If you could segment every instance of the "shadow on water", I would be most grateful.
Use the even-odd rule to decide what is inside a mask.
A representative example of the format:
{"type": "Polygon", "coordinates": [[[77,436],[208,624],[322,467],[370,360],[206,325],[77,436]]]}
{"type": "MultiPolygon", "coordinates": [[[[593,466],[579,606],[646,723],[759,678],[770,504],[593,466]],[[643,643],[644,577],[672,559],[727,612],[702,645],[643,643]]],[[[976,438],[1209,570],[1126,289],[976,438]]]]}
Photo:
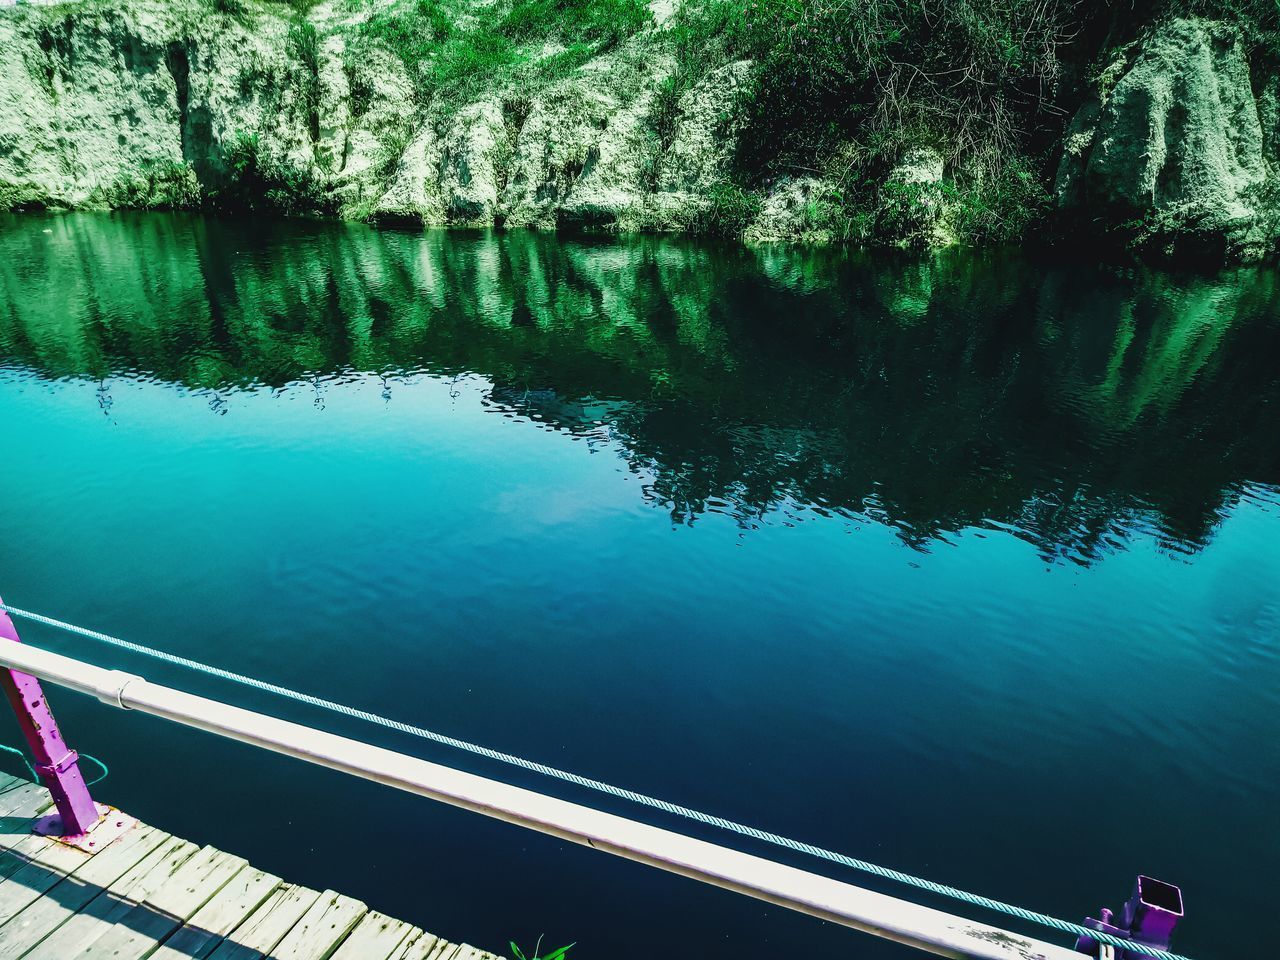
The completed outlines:
{"type": "Polygon", "coordinates": [[[644,496],[687,525],[709,510],[732,513],[742,527],[835,514],[872,516],[920,550],[966,526],[1000,526],[1034,543],[1044,556],[1088,563],[1143,528],[1172,550],[1197,550],[1248,483],[1280,483],[1280,432],[1273,428],[1280,386],[1271,358],[1280,354],[1280,325],[1274,318],[1276,273],[1242,269],[1210,278],[1038,262],[1005,252],[952,251],[916,262],[844,251],[699,245],[652,237],[623,242],[573,241],[537,234],[411,234],[334,224],[222,222],[181,216],[8,217],[0,226],[0,350],[10,361],[52,378],[141,377],[212,392],[215,411],[229,393],[376,372],[393,398],[399,381],[418,375],[480,375],[489,383],[488,404],[556,430],[609,436],[645,482],[644,496]]]}

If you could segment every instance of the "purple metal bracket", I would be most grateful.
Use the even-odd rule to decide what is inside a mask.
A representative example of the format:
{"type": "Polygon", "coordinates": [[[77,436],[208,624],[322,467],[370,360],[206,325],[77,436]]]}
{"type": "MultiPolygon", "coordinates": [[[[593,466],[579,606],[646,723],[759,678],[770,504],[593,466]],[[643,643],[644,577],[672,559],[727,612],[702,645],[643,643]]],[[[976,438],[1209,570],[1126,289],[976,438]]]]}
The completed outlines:
{"type": "MultiPolygon", "coordinates": [[[[94,803],[78,766],[78,754],[66,746],[38,681],[35,677],[16,671],[0,669],[0,684],[9,700],[35,762],[33,767],[55,803],[57,814],[46,818],[36,825],[37,832],[57,835],[68,840],[86,835],[102,819],[103,811],[94,803]]],[[[6,612],[0,610],[0,641],[21,642],[12,621],[6,612]]]]}
{"type": "MultiPolygon", "coordinates": [[[[1085,918],[1084,926],[1097,931],[1165,950],[1169,949],[1175,928],[1184,914],[1182,894],[1177,886],[1140,874],[1136,880],[1133,894],[1123,907],[1123,917],[1118,920],[1110,909],[1102,908],[1099,918],[1085,918]]],[[[1078,938],[1075,950],[1093,957],[1111,956],[1119,960],[1144,960],[1143,955],[1131,950],[1116,950],[1103,945],[1098,940],[1083,935],[1078,938]]]]}

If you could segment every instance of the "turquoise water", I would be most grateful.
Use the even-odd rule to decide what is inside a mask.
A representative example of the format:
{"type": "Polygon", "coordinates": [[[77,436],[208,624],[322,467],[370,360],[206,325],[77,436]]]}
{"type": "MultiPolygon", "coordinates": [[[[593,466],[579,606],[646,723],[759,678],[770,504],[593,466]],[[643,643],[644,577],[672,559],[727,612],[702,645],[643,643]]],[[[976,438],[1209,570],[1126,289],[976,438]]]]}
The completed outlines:
{"type": "MultiPolygon", "coordinates": [[[[1274,270],[1187,277],[958,252],[923,261],[833,251],[753,250],[650,239],[613,243],[525,234],[410,234],[336,224],[219,222],[169,215],[0,218],[1,595],[24,606],[1074,920],[1122,899],[1139,870],[1184,886],[1189,916],[1176,947],[1199,958],[1253,954],[1280,934],[1270,903],[1280,856],[1280,327],[1274,270]]],[[[745,957],[779,949],[892,959],[911,952],[613,859],[62,693],[52,698],[70,743],[111,763],[102,796],[143,818],[309,885],[334,887],[443,935],[486,947],[577,940],[579,957],[745,957]]],[[[22,624],[24,637],[91,660],[598,805],[603,799],[22,624]]]]}

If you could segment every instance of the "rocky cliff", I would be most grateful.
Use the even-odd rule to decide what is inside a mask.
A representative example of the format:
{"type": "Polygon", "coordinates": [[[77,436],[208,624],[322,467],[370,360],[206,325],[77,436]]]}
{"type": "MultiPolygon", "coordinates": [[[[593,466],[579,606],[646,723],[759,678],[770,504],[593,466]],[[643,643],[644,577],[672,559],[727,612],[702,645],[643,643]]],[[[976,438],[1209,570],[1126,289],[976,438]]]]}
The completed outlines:
{"type": "MultiPolygon", "coordinates": [[[[0,208],[236,207],[264,211],[447,224],[721,232],[758,240],[852,240],[932,247],[984,237],[1015,238],[1051,221],[1075,238],[1101,238],[1165,255],[1253,261],[1275,253],[1278,230],[1277,80],[1257,68],[1259,56],[1236,22],[1170,15],[1118,32],[1113,26],[1070,67],[1043,69],[1000,47],[993,62],[1051,89],[1033,122],[991,121],[975,135],[961,103],[950,126],[902,119],[895,138],[880,90],[873,110],[840,114],[813,141],[811,166],[777,151],[768,164],[749,165],[779,121],[801,126],[841,109],[818,98],[786,104],[767,99],[779,56],[773,48],[738,41],[724,0],[593,0],[595,5],[522,0],[462,0],[448,8],[428,0],[329,0],[315,5],[254,0],[81,0],[0,9],[0,208]],[[713,31],[693,29],[715,9],[720,19],[713,31]]],[[[787,43],[804,45],[819,32],[802,19],[788,26],[787,43]]],[[[1001,100],[977,105],[1005,111],[1001,100]]]]}
{"type": "Polygon", "coordinates": [[[0,19],[0,185],[0,207],[184,206],[210,197],[297,211],[420,220],[425,223],[537,225],[545,228],[572,221],[630,229],[687,227],[706,205],[706,191],[723,181],[729,146],[717,129],[747,65],[727,63],[681,94],[664,143],[648,122],[660,86],[675,68],[658,23],[557,77],[535,69],[564,51],[553,47],[538,51],[531,64],[469,92],[471,97],[422,102],[406,63],[360,31],[373,12],[323,4],[301,17],[268,5],[224,14],[191,0],[124,0],[10,9],[0,19]]]}
{"type": "Polygon", "coordinates": [[[1268,77],[1256,93],[1252,86],[1247,51],[1239,31],[1221,22],[1198,19],[1176,19],[1159,25],[1144,38],[1115,52],[1068,128],[1056,181],[1056,199],[1063,210],[1098,223],[1104,232],[1127,231],[1136,241],[1172,256],[1249,261],[1265,258],[1275,250],[1280,209],[1277,205],[1276,77],[1268,77]]]}

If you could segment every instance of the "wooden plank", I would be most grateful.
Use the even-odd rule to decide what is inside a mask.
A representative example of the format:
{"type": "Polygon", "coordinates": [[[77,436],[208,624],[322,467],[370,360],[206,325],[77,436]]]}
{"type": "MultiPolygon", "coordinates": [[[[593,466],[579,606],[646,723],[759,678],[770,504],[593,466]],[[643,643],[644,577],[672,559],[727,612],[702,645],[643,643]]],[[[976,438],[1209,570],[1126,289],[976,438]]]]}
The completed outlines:
{"type": "Polygon", "coordinates": [[[0,884],[0,928],[38,899],[48,890],[88,861],[92,855],[68,845],[50,842],[30,852],[23,865],[0,884]]]}
{"type": "Polygon", "coordinates": [[[174,916],[190,917],[206,903],[248,863],[243,859],[209,846],[204,846],[163,883],[146,894],[143,905],[174,916]]]}
{"type": "Polygon", "coordinates": [[[106,888],[117,881],[165,842],[173,839],[168,834],[148,826],[139,826],[130,830],[86,863],[76,875],[56,885],[6,925],[0,938],[0,960],[17,960],[68,921],[106,888]]]}
{"type": "Polygon", "coordinates": [[[151,960],[204,960],[230,934],[250,917],[281,885],[281,878],[250,868],[241,871],[208,903],[197,912],[151,956],[151,960]]]}
{"type": "MultiPolygon", "coordinates": [[[[0,816],[6,820],[13,819],[28,820],[41,814],[53,806],[52,799],[44,788],[35,784],[25,784],[0,795],[0,816]]],[[[28,832],[31,826],[27,823],[28,832]]],[[[12,824],[5,827],[11,828],[12,824]]]]}
{"type": "Polygon", "coordinates": [[[23,776],[0,773],[0,795],[21,787],[32,785],[32,781],[27,779],[23,776]]]}
{"type": "Polygon", "coordinates": [[[327,889],[271,954],[273,960],[327,960],[368,910],[362,903],[327,889]]]}
{"type": "Polygon", "coordinates": [[[498,956],[482,949],[463,943],[459,948],[454,960],[502,960],[498,956]]]}
{"type": "Polygon", "coordinates": [[[438,939],[432,951],[427,956],[429,960],[454,960],[460,949],[459,945],[442,939],[438,939]]]}
{"type": "Polygon", "coordinates": [[[141,900],[115,917],[112,927],[75,956],[111,957],[115,960],[141,960],[155,950],[163,940],[179,928],[207,903],[238,873],[248,865],[243,859],[206,846],[195,853],[160,883],[147,890],[141,900]]]}
{"type": "Polygon", "coordinates": [[[220,944],[210,956],[208,960],[258,960],[274,953],[277,946],[318,900],[320,896],[319,892],[303,887],[286,885],[275,892],[220,944]]]}
{"type": "Polygon", "coordinates": [[[451,943],[332,891],[321,894],[250,867],[244,860],[209,847],[202,848],[142,823],[92,854],[30,833],[34,820],[53,806],[44,788],[0,773],[0,960],[309,960],[500,960],[478,948],[451,943]]]}
{"type": "Polygon", "coordinates": [[[0,883],[23,867],[39,849],[54,841],[31,833],[32,829],[37,818],[54,805],[44,787],[22,782],[18,787],[0,796],[0,856],[0,883]]]}
{"type": "Polygon", "coordinates": [[[368,911],[333,955],[332,960],[388,960],[410,937],[422,933],[410,924],[389,917],[376,911],[368,911]]]}
{"type": "Polygon", "coordinates": [[[409,944],[401,955],[395,960],[451,960],[460,948],[458,944],[453,943],[425,932],[419,939],[409,944]]]}
{"type": "Polygon", "coordinates": [[[15,840],[0,856],[0,883],[23,867],[38,850],[52,841],[45,837],[29,834],[15,840]]]}
{"type": "Polygon", "coordinates": [[[431,934],[421,930],[418,935],[407,940],[391,960],[426,960],[439,943],[444,942],[431,934]]]}
{"type": "Polygon", "coordinates": [[[140,900],[174,874],[177,869],[197,851],[197,846],[186,841],[170,837],[128,871],[105,891],[99,894],[26,955],[25,960],[64,960],[82,953],[113,927],[115,921],[130,911],[140,900]]]}

